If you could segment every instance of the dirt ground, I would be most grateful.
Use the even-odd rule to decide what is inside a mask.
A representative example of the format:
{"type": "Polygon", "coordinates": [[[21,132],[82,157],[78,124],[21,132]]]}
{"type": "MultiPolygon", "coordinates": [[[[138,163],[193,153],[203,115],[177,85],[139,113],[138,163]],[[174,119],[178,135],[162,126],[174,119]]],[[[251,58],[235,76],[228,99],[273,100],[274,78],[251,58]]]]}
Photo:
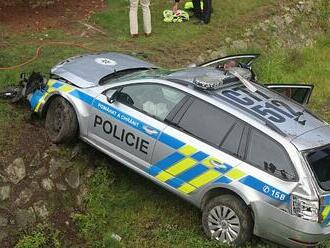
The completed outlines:
{"type": "Polygon", "coordinates": [[[53,28],[60,28],[65,29],[69,24],[79,20],[84,20],[89,18],[94,13],[105,8],[106,4],[104,0],[77,0],[73,1],[65,0],[56,0],[54,6],[31,8],[27,6],[0,6],[0,23],[9,28],[11,32],[38,31],[53,28]]]}

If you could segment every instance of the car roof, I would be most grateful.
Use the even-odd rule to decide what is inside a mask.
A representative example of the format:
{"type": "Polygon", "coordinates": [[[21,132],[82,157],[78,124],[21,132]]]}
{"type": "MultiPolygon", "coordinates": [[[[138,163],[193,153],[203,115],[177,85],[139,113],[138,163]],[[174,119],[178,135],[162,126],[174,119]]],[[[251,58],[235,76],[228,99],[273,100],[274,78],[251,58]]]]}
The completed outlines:
{"type": "MultiPolygon", "coordinates": [[[[263,130],[272,130],[284,137],[296,146],[298,150],[310,149],[322,145],[330,143],[330,129],[327,123],[316,116],[303,106],[286,97],[285,97],[261,84],[252,84],[257,88],[257,92],[250,92],[236,77],[236,80],[229,80],[228,84],[224,84],[216,90],[204,90],[205,95],[204,100],[209,97],[217,101],[219,106],[226,106],[236,110],[237,117],[241,119],[252,119],[264,126],[263,130]],[[320,139],[320,133],[329,135],[320,139]],[[308,137],[309,142],[303,137],[308,137]],[[316,135],[312,139],[313,134],[316,135]]],[[[189,68],[184,70],[176,72],[167,76],[167,79],[175,83],[181,83],[185,82],[188,86],[194,85],[194,78],[204,75],[209,75],[212,79],[213,75],[221,76],[221,71],[210,68],[189,68]]],[[[195,90],[201,90],[195,87],[195,90]]]]}

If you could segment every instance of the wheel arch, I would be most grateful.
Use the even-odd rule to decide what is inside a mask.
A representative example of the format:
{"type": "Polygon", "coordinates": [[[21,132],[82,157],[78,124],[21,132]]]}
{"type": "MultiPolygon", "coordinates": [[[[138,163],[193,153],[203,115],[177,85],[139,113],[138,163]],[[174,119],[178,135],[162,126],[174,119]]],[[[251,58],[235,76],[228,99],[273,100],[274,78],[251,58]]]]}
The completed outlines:
{"type": "Polygon", "coordinates": [[[201,209],[203,209],[208,201],[213,198],[217,196],[226,194],[230,194],[235,196],[244,202],[251,210],[252,212],[251,204],[250,200],[243,194],[240,192],[235,188],[229,185],[217,185],[212,188],[208,189],[203,195],[201,199],[200,206],[201,209]]]}
{"type": "Polygon", "coordinates": [[[50,104],[55,98],[60,97],[61,97],[67,101],[74,110],[74,112],[75,112],[78,124],[78,132],[80,132],[80,120],[78,112],[78,110],[76,107],[76,106],[70,98],[65,95],[58,92],[55,93],[49,96],[45,102],[45,103],[41,110],[41,117],[44,119],[46,116],[49,109],[50,104]]]}

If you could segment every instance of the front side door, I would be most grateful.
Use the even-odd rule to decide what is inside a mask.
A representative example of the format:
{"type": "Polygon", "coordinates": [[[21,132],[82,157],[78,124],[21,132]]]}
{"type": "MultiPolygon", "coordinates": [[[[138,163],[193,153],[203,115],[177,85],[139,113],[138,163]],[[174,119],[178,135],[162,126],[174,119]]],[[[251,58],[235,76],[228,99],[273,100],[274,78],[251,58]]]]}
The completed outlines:
{"type": "Polygon", "coordinates": [[[267,84],[266,87],[277,92],[278,93],[291,99],[303,105],[308,104],[311,95],[313,90],[314,85],[298,84],[267,84]]]}
{"type": "Polygon", "coordinates": [[[185,94],[165,86],[153,84],[138,84],[134,85],[129,85],[106,91],[95,99],[93,103],[94,108],[94,112],[89,124],[89,138],[99,146],[135,166],[143,170],[148,167],[154,147],[156,141],[159,135],[166,125],[164,121],[166,117],[179,102],[184,99],[185,94]],[[111,97],[114,93],[115,97],[111,97]]]}

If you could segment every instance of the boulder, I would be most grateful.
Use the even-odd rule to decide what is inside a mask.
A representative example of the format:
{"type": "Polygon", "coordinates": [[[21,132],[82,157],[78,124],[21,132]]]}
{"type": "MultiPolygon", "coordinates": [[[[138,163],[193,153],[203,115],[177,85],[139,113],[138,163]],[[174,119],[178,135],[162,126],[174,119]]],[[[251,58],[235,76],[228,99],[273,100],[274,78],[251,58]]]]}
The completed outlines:
{"type": "Polygon", "coordinates": [[[53,181],[49,178],[44,178],[41,182],[42,187],[47,191],[51,191],[54,187],[54,185],[53,181]]]}
{"type": "Polygon", "coordinates": [[[4,186],[0,187],[0,200],[4,201],[5,200],[9,199],[11,190],[11,188],[8,184],[7,186],[4,186]]]}
{"type": "Polygon", "coordinates": [[[26,175],[26,173],[24,161],[22,158],[18,158],[14,160],[13,163],[8,166],[5,170],[8,176],[9,181],[10,181],[15,184],[18,184],[26,175]]]}
{"type": "Polygon", "coordinates": [[[79,187],[80,183],[80,176],[79,169],[78,167],[74,167],[69,171],[65,177],[65,180],[71,188],[75,189],[79,187]]]}
{"type": "Polygon", "coordinates": [[[34,211],[32,207],[31,207],[27,209],[18,209],[16,212],[16,224],[20,227],[26,227],[26,226],[34,224],[36,221],[36,217],[34,211]]]}
{"type": "Polygon", "coordinates": [[[15,202],[15,205],[23,205],[29,202],[33,194],[32,190],[29,188],[24,188],[26,189],[22,190],[15,202]]]}
{"type": "Polygon", "coordinates": [[[33,204],[33,207],[35,212],[37,216],[43,219],[48,217],[49,215],[49,211],[48,211],[46,202],[45,202],[41,200],[33,204]]]}

